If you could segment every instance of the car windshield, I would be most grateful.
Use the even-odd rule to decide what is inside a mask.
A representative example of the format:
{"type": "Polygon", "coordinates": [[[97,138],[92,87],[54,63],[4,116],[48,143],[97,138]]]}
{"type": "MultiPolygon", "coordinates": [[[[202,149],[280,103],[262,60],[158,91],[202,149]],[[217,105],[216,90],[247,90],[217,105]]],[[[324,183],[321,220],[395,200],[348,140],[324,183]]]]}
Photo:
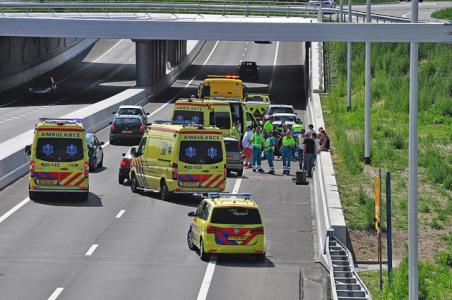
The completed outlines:
{"type": "Polygon", "coordinates": [[[226,152],[239,152],[238,141],[232,140],[225,140],[225,146],[226,152]]]}
{"type": "Polygon", "coordinates": [[[251,102],[251,101],[254,102],[264,102],[264,98],[260,96],[248,96],[246,99],[246,101],[251,102]]]}
{"type": "Polygon", "coordinates": [[[204,123],[203,112],[191,111],[179,110],[174,111],[173,120],[174,121],[178,124],[202,124],[204,123]]]}
{"type": "Polygon", "coordinates": [[[84,152],[82,139],[68,138],[39,138],[37,143],[36,150],[36,158],[42,160],[49,162],[72,162],[82,160],[84,157],[84,152]]]}
{"type": "Polygon", "coordinates": [[[273,119],[275,121],[279,121],[283,122],[281,121],[288,122],[295,122],[295,117],[291,116],[274,116],[273,119]]]}
{"type": "Polygon", "coordinates": [[[120,108],[118,112],[118,115],[143,115],[143,111],[141,109],[137,108],[120,108]]]}
{"type": "Polygon", "coordinates": [[[222,224],[227,224],[250,225],[260,224],[262,223],[260,215],[258,209],[254,208],[238,207],[218,207],[213,210],[211,219],[211,223],[222,224]]]}
{"type": "Polygon", "coordinates": [[[140,126],[142,123],[140,119],[138,118],[116,118],[114,122],[116,125],[129,126],[140,126]]]}
{"type": "Polygon", "coordinates": [[[179,160],[185,163],[192,164],[213,164],[218,163],[223,161],[222,143],[219,141],[182,141],[180,144],[180,149],[179,160]]]}
{"type": "Polygon", "coordinates": [[[231,127],[231,114],[228,112],[213,112],[214,120],[211,120],[211,123],[215,125],[217,127],[221,129],[230,129],[231,127]]]}
{"type": "Polygon", "coordinates": [[[269,114],[284,113],[294,113],[294,111],[292,107],[273,107],[269,109],[269,114]]]}

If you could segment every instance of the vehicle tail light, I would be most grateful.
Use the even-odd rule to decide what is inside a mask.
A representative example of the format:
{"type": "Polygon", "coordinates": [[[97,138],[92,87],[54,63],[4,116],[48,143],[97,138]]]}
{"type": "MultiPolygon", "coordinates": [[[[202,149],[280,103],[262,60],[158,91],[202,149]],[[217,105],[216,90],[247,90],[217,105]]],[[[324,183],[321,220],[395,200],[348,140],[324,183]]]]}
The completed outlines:
{"type": "Polygon", "coordinates": [[[237,149],[240,154],[241,151],[240,144],[238,141],[237,145],[237,149]]]}
{"type": "Polygon", "coordinates": [[[116,129],[116,125],[113,123],[111,126],[111,132],[114,132],[116,129]]]}
{"type": "Polygon", "coordinates": [[[34,178],[34,171],[35,163],[34,161],[30,161],[29,170],[31,179],[32,178],[34,178]]]}
{"type": "Polygon", "coordinates": [[[140,127],[140,133],[142,133],[142,135],[145,131],[145,126],[142,124],[140,127]]]}
{"type": "Polygon", "coordinates": [[[264,228],[262,227],[258,227],[256,228],[252,228],[250,231],[251,234],[264,234],[264,228]]]}
{"type": "Polygon", "coordinates": [[[128,158],[124,158],[121,160],[120,167],[122,168],[126,168],[130,167],[130,160],[128,158]]]}
{"type": "Polygon", "coordinates": [[[90,163],[86,162],[84,164],[84,174],[85,178],[88,178],[89,174],[89,164],[90,163]]]}
{"type": "Polygon", "coordinates": [[[211,225],[207,226],[206,231],[208,233],[213,233],[211,234],[215,233],[215,232],[220,230],[220,228],[213,226],[209,226],[211,225]]]}
{"type": "Polygon", "coordinates": [[[173,163],[172,166],[172,179],[177,180],[178,176],[178,165],[177,163],[173,163]]]}
{"type": "Polygon", "coordinates": [[[224,178],[228,177],[227,176],[227,169],[225,164],[224,169],[224,178]]]}

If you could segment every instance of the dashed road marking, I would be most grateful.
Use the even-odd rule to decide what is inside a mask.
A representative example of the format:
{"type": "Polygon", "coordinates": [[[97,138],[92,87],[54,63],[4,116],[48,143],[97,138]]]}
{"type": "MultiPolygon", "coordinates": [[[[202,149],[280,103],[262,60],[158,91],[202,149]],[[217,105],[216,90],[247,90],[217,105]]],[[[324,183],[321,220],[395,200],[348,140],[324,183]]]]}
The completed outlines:
{"type": "Polygon", "coordinates": [[[123,214],[124,214],[126,210],[125,209],[121,209],[123,210],[120,210],[116,216],[114,217],[118,219],[121,218],[123,214]]]}
{"type": "Polygon", "coordinates": [[[12,208],[0,217],[0,223],[1,223],[18,210],[23,206],[30,201],[29,197],[27,197],[12,208]]]}
{"type": "Polygon", "coordinates": [[[65,288],[59,287],[56,289],[55,290],[48,299],[49,300],[54,300],[58,298],[58,297],[64,289],[65,288]]]}
{"type": "Polygon", "coordinates": [[[91,246],[85,254],[85,256],[91,256],[94,252],[98,246],[98,244],[95,244],[91,245],[91,246]]]}

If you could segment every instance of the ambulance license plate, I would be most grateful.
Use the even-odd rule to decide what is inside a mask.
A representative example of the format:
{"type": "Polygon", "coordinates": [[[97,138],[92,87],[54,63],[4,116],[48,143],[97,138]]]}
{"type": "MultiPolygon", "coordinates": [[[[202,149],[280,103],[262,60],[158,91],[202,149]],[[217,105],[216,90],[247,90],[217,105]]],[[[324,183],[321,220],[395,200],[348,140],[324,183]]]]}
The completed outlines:
{"type": "Polygon", "coordinates": [[[228,236],[227,238],[228,240],[239,241],[243,241],[247,238],[244,236],[228,236]]]}
{"type": "Polygon", "coordinates": [[[122,130],[122,133],[129,134],[133,132],[129,130],[122,130]]]}
{"type": "Polygon", "coordinates": [[[42,179],[39,181],[40,185],[54,185],[56,184],[56,180],[48,179],[42,179]]]}
{"type": "Polygon", "coordinates": [[[182,182],[182,186],[185,187],[199,187],[199,182],[191,182],[185,181],[187,182],[182,182]]]}

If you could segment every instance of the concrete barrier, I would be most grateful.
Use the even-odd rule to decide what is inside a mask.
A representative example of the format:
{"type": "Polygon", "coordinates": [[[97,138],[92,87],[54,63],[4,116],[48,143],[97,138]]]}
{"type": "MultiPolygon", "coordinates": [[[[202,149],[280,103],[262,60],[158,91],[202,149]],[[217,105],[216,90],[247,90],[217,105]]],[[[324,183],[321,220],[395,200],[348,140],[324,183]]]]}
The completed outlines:
{"type": "MultiPolygon", "coordinates": [[[[331,153],[322,151],[317,157],[315,171],[313,179],[315,209],[316,211],[316,219],[320,259],[323,264],[327,263],[324,251],[327,232],[330,228],[334,230],[334,236],[346,246],[346,226],[335,176],[331,153]]],[[[313,124],[315,128],[325,127],[319,92],[324,92],[323,77],[323,51],[321,43],[312,43],[310,51],[310,95],[306,109],[306,116],[309,123],[313,124]]]]}
{"type": "MultiPolygon", "coordinates": [[[[191,63],[199,53],[206,43],[205,41],[199,41],[191,50],[184,60],[162,79],[148,89],[136,88],[128,89],[116,95],[63,116],[61,118],[81,118],[87,130],[88,131],[95,132],[107,126],[112,119],[112,112],[117,110],[120,105],[127,104],[134,104],[143,105],[175,82],[177,78],[191,63]]],[[[25,146],[31,144],[34,134],[33,129],[23,133],[16,137],[0,144],[0,190],[4,188],[27,173],[28,169],[28,158],[25,154],[24,150],[25,146]]]]}

